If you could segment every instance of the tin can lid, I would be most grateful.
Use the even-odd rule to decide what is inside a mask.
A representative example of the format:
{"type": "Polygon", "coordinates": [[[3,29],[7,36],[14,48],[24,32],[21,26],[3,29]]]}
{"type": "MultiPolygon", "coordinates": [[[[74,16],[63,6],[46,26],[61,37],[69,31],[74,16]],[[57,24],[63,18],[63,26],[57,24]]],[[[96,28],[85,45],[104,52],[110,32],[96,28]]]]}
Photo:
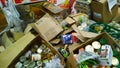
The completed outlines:
{"type": "Polygon", "coordinates": [[[116,66],[119,65],[119,62],[117,58],[116,57],[112,57],[112,65],[116,66]]]}
{"type": "Polygon", "coordinates": [[[94,52],[94,48],[90,45],[88,45],[85,47],[85,51],[94,52]]]}
{"type": "Polygon", "coordinates": [[[92,44],[93,48],[98,49],[102,46],[101,45],[98,41],[96,41],[92,42],[92,44]]]}

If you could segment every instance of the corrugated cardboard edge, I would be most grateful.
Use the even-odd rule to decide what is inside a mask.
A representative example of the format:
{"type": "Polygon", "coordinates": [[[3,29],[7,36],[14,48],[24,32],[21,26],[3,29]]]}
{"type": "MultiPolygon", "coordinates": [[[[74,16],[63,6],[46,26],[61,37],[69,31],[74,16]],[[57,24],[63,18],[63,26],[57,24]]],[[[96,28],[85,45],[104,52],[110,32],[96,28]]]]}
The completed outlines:
{"type": "Polygon", "coordinates": [[[36,36],[32,35],[34,34],[29,33],[27,34],[21,38],[16,42],[8,47],[4,52],[0,53],[0,68],[7,68],[9,65],[20,52],[28,45],[26,44],[30,44],[28,43],[33,40],[36,36]]]}

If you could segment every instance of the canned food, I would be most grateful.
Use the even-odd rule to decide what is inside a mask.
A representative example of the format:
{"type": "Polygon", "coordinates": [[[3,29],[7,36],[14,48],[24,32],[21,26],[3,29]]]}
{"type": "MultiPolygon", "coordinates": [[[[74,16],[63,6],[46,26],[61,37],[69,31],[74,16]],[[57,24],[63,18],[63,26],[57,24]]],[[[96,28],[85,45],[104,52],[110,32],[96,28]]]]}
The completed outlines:
{"type": "Polygon", "coordinates": [[[25,56],[21,56],[20,59],[21,63],[22,62],[26,61],[26,57],[25,56]]]}
{"type": "Polygon", "coordinates": [[[41,59],[41,55],[39,54],[32,54],[32,60],[35,60],[36,61],[41,59]]]}

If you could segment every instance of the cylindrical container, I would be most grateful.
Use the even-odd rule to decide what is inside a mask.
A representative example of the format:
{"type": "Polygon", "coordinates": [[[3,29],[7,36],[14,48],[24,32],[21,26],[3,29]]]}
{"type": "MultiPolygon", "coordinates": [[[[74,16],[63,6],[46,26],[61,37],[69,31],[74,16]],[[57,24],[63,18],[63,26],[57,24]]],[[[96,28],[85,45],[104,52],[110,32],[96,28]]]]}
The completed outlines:
{"type": "Polygon", "coordinates": [[[22,62],[26,61],[26,57],[25,56],[21,56],[20,58],[20,62],[22,62]]]}
{"type": "Polygon", "coordinates": [[[94,49],[98,49],[102,46],[101,45],[98,41],[94,41],[93,43],[92,41],[92,47],[93,45],[94,49]]]}
{"type": "Polygon", "coordinates": [[[37,66],[41,66],[40,67],[42,66],[42,61],[37,61],[37,66]]]}
{"type": "Polygon", "coordinates": [[[35,63],[34,61],[31,61],[28,66],[27,68],[34,68],[36,64],[35,63]]]}
{"type": "Polygon", "coordinates": [[[21,62],[17,62],[17,65],[16,63],[15,68],[21,68],[22,67],[22,63],[21,62]]]}
{"type": "Polygon", "coordinates": [[[32,60],[35,60],[36,61],[41,59],[41,55],[39,54],[32,54],[32,60]]]}
{"type": "Polygon", "coordinates": [[[25,61],[23,64],[24,67],[28,67],[28,66],[30,63],[30,61],[25,61]]]}

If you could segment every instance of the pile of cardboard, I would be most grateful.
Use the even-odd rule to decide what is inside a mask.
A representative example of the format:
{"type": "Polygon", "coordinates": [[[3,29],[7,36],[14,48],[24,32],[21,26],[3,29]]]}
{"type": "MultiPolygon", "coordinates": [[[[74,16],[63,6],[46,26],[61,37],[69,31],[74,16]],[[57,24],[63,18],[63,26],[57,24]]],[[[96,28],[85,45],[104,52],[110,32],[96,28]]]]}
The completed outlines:
{"type": "MultiPolygon", "coordinates": [[[[77,26],[88,26],[85,24],[81,24],[84,23],[93,23],[93,20],[92,22],[88,20],[89,16],[89,7],[90,5],[87,4],[87,7],[83,8],[86,14],[82,13],[72,14],[69,15],[68,10],[64,9],[63,9],[48,2],[41,2],[39,3],[27,5],[23,5],[26,6],[23,11],[20,10],[19,12],[21,13],[21,19],[28,22],[29,20],[29,23],[25,23],[25,27],[24,32],[15,32],[11,30],[2,34],[2,43],[0,47],[0,63],[1,61],[0,66],[1,68],[14,67],[15,67],[15,65],[19,60],[19,58],[23,55],[35,44],[39,42],[41,43],[39,44],[46,44],[47,47],[51,49],[52,53],[55,55],[57,54],[60,59],[62,66],[68,68],[78,68],[78,65],[76,60],[75,59],[74,54],[81,48],[85,48],[86,45],[90,44],[94,41],[98,40],[101,38],[105,38],[107,42],[111,47],[113,49],[115,49],[117,46],[118,50],[120,48],[118,44],[106,33],[104,33],[98,34],[86,31],[80,30],[81,29],[77,26]],[[22,14],[22,12],[23,12],[26,12],[22,14]],[[83,21],[83,19],[85,20],[87,21],[83,21]],[[26,17],[24,16],[29,15],[26,17]],[[26,8],[27,10],[27,11],[25,10],[26,8]],[[113,46],[115,45],[116,47],[113,46]],[[9,59],[8,57],[9,55],[9,59]]],[[[111,13],[108,9],[107,4],[107,0],[102,0],[100,1],[92,1],[91,4],[91,9],[93,13],[93,19],[97,21],[100,21],[108,23],[109,22],[117,15],[118,11],[118,6],[116,5],[111,9],[111,13]]],[[[116,57],[115,54],[114,57],[116,57]]]]}

